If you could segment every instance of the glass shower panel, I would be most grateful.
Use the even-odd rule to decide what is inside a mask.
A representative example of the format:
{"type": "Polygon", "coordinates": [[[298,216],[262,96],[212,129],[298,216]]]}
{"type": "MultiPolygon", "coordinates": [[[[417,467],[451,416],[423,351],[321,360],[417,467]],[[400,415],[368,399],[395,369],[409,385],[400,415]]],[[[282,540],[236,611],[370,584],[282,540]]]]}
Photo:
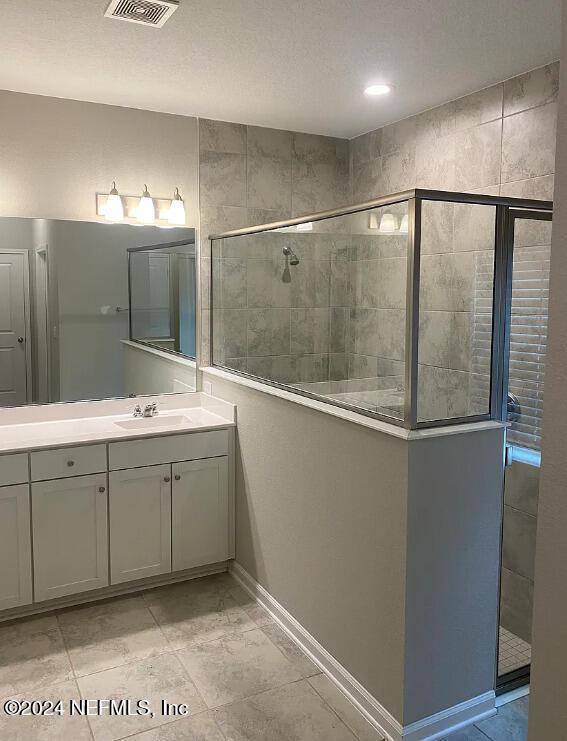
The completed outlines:
{"type": "Polygon", "coordinates": [[[442,201],[422,201],[418,364],[418,422],[433,421],[489,414],[490,409],[490,385],[495,236],[496,232],[496,206],[442,201]]]}
{"type": "Polygon", "coordinates": [[[334,403],[399,419],[403,419],[403,391],[405,344],[405,315],[408,237],[407,230],[407,207],[404,203],[241,236],[212,241],[212,267],[213,363],[217,365],[308,394],[322,397],[334,403]]]}
{"type": "Polygon", "coordinates": [[[169,342],[172,338],[171,315],[171,298],[170,259],[168,254],[156,251],[136,251],[131,253],[130,262],[130,281],[132,338],[152,341],[156,344],[169,342]]]}
{"type": "Polygon", "coordinates": [[[508,419],[510,423],[506,435],[507,445],[511,448],[505,473],[498,666],[499,685],[505,686],[527,674],[531,660],[531,632],[534,580],[534,569],[541,447],[541,429],[547,337],[549,273],[552,221],[527,218],[514,218],[514,237],[509,331],[510,335],[508,382],[508,419]]]}
{"type": "Polygon", "coordinates": [[[343,399],[355,400],[355,405],[402,420],[404,411],[404,400],[406,333],[407,262],[409,238],[408,233],[408,202],[402,202],[353,215],[352,240],[349,267],[349,278],[351,301],[347,327],[347,347],[348,377],[343,399]]]}

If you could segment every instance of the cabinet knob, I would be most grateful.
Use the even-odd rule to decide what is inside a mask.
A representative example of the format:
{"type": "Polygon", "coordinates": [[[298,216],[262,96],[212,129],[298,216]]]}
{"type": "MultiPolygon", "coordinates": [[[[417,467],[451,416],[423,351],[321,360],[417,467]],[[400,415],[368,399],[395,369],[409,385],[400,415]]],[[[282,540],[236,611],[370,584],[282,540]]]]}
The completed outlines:
{"type": "Polygon", "coordinates": [[[73,467],[75,463],[74,460],[68,460],[67,462],[67,466],[69,467],[73,467]]]}
{"type": "Polygon", "coordinates": [[[100,493],[104,493],[106,489],[105,488],[104,486],[100,486],[98,490],[100,493]]]}
{"type": "Polygon", "coordinates": [[[17,338],[17,340],[19,344],[23,344],[24,342],[24,337],[21,336],[17,338]]]}
{"type": "Polygon", "coordinates": [[[170,481],[170,477],[169,476],[165,476],[164,478],[164,482],[167,483],[171,482],[170,481]]]}
{"type": "Polygon", "coordinates": [[[181,480],[181,475],[179,474],[175,474],[174,478],[175,478],[176,482],[177,481],[181,480]]]}

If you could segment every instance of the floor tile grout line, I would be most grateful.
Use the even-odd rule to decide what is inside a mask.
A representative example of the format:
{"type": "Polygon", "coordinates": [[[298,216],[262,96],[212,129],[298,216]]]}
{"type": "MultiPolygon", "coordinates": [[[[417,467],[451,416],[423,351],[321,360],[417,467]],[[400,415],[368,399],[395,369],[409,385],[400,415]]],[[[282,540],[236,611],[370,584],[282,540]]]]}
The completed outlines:
{"type": "MultiPolygon", "coordinates": [[[[283,657],[287,663],[289,663],[293,668],[293,663],[279,646],[275,642],[270,636],[263,628],[267,626],[257,626],[258,628],[268,640],[279,652],[283,657]]],[[[314,667],[317,669],[316,665],[311,661],[309,656],[296,644],[294,644],[291,640],[285,633],[279,625],[275,624],[284,637],[289,640],[292,645],[300,651],[301,655],[310,660],[314,667]]],[[[317,671],[316,674],[320,673],[320,671],[317,671]]],[[[306,679],[308,677],[302,677],[306,679]]]]}
{"type": "Polygon", "coordinates": [[[77,677],[74,665],[71,656],[70,652],[61,624],[59,620],[59,613],[56,611],[55,616],[57,628],[62,642],[73,677],[76,681],[77,677]]]}
{"type": "MultiPolygon", "coordinates": [[[[79,697],[83,700],[85,700],[78,681],[78,677],[72,660],[70,651],[59,617],[60,611],[56,611],[55,614],[56,622],[67,657],[73,677],[73,681],[79,697]]],[[[95,741],[94,733],[90,723],[89,717],[87,715],[86,719],[90,737],[95,741]]]]}
{"type": "MultiPolygon", "coordinates": [[[[490,741],[494,741],[493,737],[492,737],[488,735],[480,728],[475,724],[473,722],[473,727],[485,736],[490,741]]],[[[449,736],[449,741],[450,741],[450,737],[449,736]]]]}
{"type": "MultiPolygon", "coordinates": [[[[348,729],[356,740],[359,741],[360,738],[353,728],[351,728],[346,719],[342,718],[338,712],[330,704],[313,685],[309,680],[311,678],[306,678],[309,685],[322,701],[326,707],[330,709],[348,729]]],[[[362,718],[365,718],[356,707],[351,703],[353,710],[359,713],[362,718]]],[[[346,696],[344,696],[346,701],[350,702],[346,696]]],[[[320,673],[321,675],[326,677],[326,674],[320,673]]],[[[377,729],[373,729],[378,735],[377,729]]],[[[369,726],[372,727],[369,722],[369,726]]],[[[381,741],[385,741],[383,738],[381,741]]]]}
{"type": "Polygon", "coordinates": [[[212,712],[230,707],[239,703],[248,701],[270,692],[303,682],[308,682],[307,678],[301,677],[290,682],[285,682],[249,695],[232,700],[226,703],[225,703],[209,707],[207,708],[212,712]]]}
{"type": "Polygon", "coordinates": [[[157,725],[150,728],[144,729],[142,731],[138,730],[114,740],[115,741],[125,741],[128,739],[135,738],[137,735],[166,727],[182,720],[190,720],[206,714],[209,714],[213,723],[218,729],[224,739],[227,738],[212,715],[212,711],[208,708],[198,713],[192,714],[188,716],[174,718],[168,722],[157,725]]]}

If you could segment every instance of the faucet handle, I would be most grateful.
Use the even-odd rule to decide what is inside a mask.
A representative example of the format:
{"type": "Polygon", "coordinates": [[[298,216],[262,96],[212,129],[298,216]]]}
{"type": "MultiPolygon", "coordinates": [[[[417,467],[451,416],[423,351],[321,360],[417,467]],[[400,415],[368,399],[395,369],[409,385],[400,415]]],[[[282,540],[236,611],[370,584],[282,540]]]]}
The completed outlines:
{"type": "Polygon", "coordinates": [[[140,404],[137,404],[134,409],[133,411],[133,415],[134,417],[141,416],[142,414],[142,410],[140,404]]]}
{"type": "Polygon", "coordinates": [[[143,416],[154,416],[158,414],[157,405],[156,401],[145,405],[143,416]]]}

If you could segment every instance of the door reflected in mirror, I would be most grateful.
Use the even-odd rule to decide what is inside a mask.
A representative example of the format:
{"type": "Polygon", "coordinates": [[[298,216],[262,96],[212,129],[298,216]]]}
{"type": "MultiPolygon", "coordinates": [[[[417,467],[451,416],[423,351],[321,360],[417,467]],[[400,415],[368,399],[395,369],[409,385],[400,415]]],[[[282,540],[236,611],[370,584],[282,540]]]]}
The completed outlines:
{"type": "Polygon", "coordinates": [[[0,218],[0,406],[7,407],[30,404],[194,391],[196,331],[195,229],[37,219],[0,218]]]}

